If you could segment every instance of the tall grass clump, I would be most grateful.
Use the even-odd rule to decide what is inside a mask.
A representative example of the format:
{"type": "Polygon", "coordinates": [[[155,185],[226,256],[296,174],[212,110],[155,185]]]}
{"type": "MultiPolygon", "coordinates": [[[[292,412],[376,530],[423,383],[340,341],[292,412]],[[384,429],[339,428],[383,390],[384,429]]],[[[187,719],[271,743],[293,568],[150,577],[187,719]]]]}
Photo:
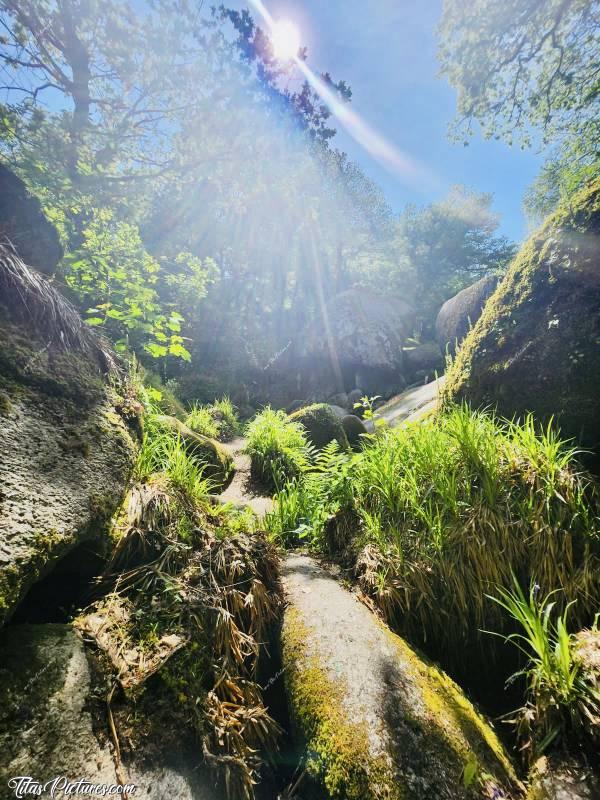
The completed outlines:
{"type": "Polygon", "coordinates": [[[522,676],[526,682],[526,703],[513,714],[523,751],[533,761],[559,739],[563,741],[587,739],[591,741],[600,739],[600,687],[586,671],[578,653],[577,637],[568,631],[567,617],[575,601],[571,601],[562,612],[554,614],[557,596],[556,591],[540,597],[538,584],[532,582],[527,596],[515,578],[512,590],[498,589],[498,595],[489,597],[506,611],[519,630],[503,638],[513,643],[526,658],[525,668],[512,676],[510,681],[522,676]]]}
{"type": "Polygon", "coordinates": [[[185,421],[186,425],[194,431],[210,438],[222,441],[230,441],[240,432],[240,425],[235,408],[229,398],[225,396],[209,405],[194,403],[185,421]]]}
{"type": "Polygon", "coordinates": [[[236,409],[229,397],[223,396],[222,398],[214,401],[209,407],[213,416],[219,427],[219,439],[222,441],[229,441],[241,432],[241,426],[236,409]]]}
{"type": "Polygon", "coordinates": [[[251,477],[272,489],[282,488],[287,481],[297,479],[310,462],[310,449],[302,426],[290,420],[283,411],[267,407],[249,423],[246,429],[247,443],[245,452],[251,457],[251,477]]]}
{"type": "Polygon", "coordinates": [[[369,437],[351,464],[352,491],[343,502],[362,521],[355,532],[356,569],[363,589],[382,607],[391,622],[412,639],[432,646],[437,654],[460,658],[465,643],[482,644],[481,628],[501,629],[505,621],[499,609],[485,597],[496,587],[511,588],[514,574],[523,585],[534,576],[544,593],[560,588],[559,605],[579,599],[572,612],[574,623],[588,624],[598,600],[600,585],[599,491],[591,478],[579,469],[574,448],[562,441],[550,426],[539,430],[530,416],[520,423],[497,420],[493,415],[463,406],[452,408],[434,420],[396,430],[383,430],[369,437]]]}
{"type": "Polygon", "coordinates": [[[214,419],[209,407],[194,403],[188,415],[185,420],[185,424],[193,431],[213,439],[217,439],[219,435],[219,427],[217,423],[214,419]]]}
{"type": "Polygon", "coordinates": [[[135,469],[135,480],[144,481],[157,474],[164,475],[171,485],[185,495],[191,503],[201,503],[215,489],[214,483],[204,475],[204,466],[189,454],[180,436],[162,427],[151,412],[146,418],[143,438],[135,469]]]}

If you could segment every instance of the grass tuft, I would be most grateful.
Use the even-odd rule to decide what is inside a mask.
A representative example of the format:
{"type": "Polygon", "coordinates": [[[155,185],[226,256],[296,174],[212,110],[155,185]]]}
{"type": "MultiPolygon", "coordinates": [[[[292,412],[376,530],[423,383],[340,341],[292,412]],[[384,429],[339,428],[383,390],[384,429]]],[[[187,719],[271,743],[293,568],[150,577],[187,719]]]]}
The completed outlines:
{"type": "Polygon", "coordinates": [[[575,602],[571,600],[562,613],[553,614],[556,604],[556,591],[540,597],[538,584],[532,582],[527,596],[515,578],[512,590],[498,589],[498,596],[490,596],[518,625],[519,631],[504,637],[506,641],[513,643],[527,659],[525,668],[512,676],[509,681],[524,676],[527,687],[526,705],[514,712],[514,722],[524,751],[532,763],[557,740],[581,739],[583,735],[591,740],[600,739],[600,686],[586,674],[577,652],[577,638],[568,631],[568,615],[575,602]]]}
{"type": "Polygon", "coordinates": [[[250,457],[252,477],[271,489],[281,488],[288,482],[299,477],[309,464],[311,452],[302,425],[289,419],[284,411],[272,409],[268,406],[248,424],[246,430],[247,441],[246,452],[250,457]]]}

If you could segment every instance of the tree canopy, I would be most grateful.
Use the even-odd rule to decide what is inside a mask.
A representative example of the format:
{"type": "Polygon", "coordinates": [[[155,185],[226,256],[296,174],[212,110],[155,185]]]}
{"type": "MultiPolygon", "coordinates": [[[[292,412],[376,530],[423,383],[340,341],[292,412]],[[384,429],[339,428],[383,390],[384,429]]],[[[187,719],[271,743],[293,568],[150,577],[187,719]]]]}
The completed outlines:
{"type": "MultiPolygon", "coordinates": [[[[132,350],[145,359],[162,359],[164,374],[182,376],[181,360],[192,360],[191,370],[258,371],[309,326],[325,326],[324,309],[332,297],[351,286],[369,286],[410,300],[423,330],[430,329],[440,303],[483,273],[503,268],[513,252],[510,243],[495,234],[497,220],[490,211],[491,197],[457,188],[446,201],[394,215],[377,186],[337,148],[331,112],[298,69],[275,59],[269,37],[248,12],[219,7],[208,11],[187,0],[154,0],[133,5],[123,0],[0,0],[3,35],[0,46],[7,101],[1,107],[0,151],[43,202],[46,212],[61,232],[66,254],[55,278],[79,305],[88,323],[101,329],[121,348],[132,350]]],[[[343,102],[351,102],[351,87],[327,73],[320,77],[343,102]]]]}
{"type": "Polygon", "coordinates": [[[440,58],[443,72],[457,91],[457,114],[453,129],[454,135],[468,142],[477,122],[486,137],[494,137],[523,145],[553,146],[547,163],[527,196],[527,207],[534,216],[541,216],[554,208],[560,198],[577,190],[600,167],[598,119],[598,102],[600,91],[600,3],[596,0],[510,0],[500,3],[489,0],[475,0],[466,4],[460,0],[445,0],[440,32],[440,58]]]}

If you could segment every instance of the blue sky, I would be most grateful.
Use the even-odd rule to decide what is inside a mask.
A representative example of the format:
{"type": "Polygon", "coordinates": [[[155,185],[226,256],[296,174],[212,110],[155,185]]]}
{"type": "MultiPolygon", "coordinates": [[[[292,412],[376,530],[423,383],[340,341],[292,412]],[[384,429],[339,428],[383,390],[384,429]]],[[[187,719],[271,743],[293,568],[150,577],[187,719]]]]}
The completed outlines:
{"type": "Polygon", "coordinates": [[[309,65],[316,72],[329,71],[335,79],[343,78],[351,85],[353,92],[352,106],[368,123],[398,148],[427,167],[436,176],[435,184],[410,185],[384,168],[348,136],[340,131],[336,143],[382,187],[391,206],[398,212],[408,201],[420,205],[442,198],[452,184],[462,183],[479,191],[492,192],[495,198],[493,208],[501,216],[501,231],[515,240],[521,240],[527,231],[522,205],[523,193],[539,170],[542,160],[539,154],[475,136],[468,147],[451,142],[447,134],[455,109],[455,91],[440,74],[436,54],[436,29],[441,13],[441,0],[263,0],[275,19],[290,18],[299,27],[303,43],[309,47],[309,65]]]}

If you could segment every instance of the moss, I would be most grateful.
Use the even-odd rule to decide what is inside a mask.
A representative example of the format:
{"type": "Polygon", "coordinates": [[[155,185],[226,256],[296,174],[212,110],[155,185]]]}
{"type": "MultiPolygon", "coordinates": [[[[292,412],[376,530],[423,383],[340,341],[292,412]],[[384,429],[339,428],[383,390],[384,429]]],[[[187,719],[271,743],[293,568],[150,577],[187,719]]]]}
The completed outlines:
{"type": "Polygon", "coordinates": [[[598,271],[596,241],[600,230],[600,179],[574,197],[571,203],[557,210],[523,246],[485,308],[478,322],[466,338],[448,374],[444,394],[445,402],[466,399],[478,406],[494,405],[502,415],[510,417],[531,410],[541,422],[556,417],[564,435],[578,437],[585,446],[595,447],[600,441],[600,276],[598,271]]]}
{"type": "Polygon", "coordinates": [[[307,438],[316,448],[322,448],[332,441],[337,441],[341,448],[346,449],[350,446],[341,420],[329,405],[323,404],[315,404],[302,408],[290,415],[290,420],[302,424],[306,431],[307,438]]]}
{"type": "Polygon", "coordinates": [[[83,406],[88,406],[98,401],[104,391],[104,380],[99,368],[85,355],[73,351],[65,352],[49,345],[6,318],[0,309],[0,338],[4,342],[0,354],[0,371],[7,378],[25,386],[31,386],[53,397],[64,397],[74,401],[83,406]]]}
{"type": "Polygon", "coordinates": [[[309,770],[327,789],[331,798],[410,798],[425,800],[434,786],[449,788],[446,779],[453,781],[457,791],[462,780],[461,774],[471,765],[475,767],[472,783],[456,795],[462,797],[506,796],[502,790],[517,785],[515,773],[499,740],[490,726],[467,699],[457,685],[437,667],[420,655],[382,623],[378,622],[396,655],[402,682],[406,687],[406,705],[399,710],[399,719],[392,724],[414,732],[390,743],[392,753],[376,757],[372,755],[366,723],[349,720],[344,712],[343,690],[329,675],[317,656],[309,654],[307,647],[311,632],[298,611],[288,608],[283,633],[283,660],[293,722],[306,741],[309,770]],[[415,777],[421,768],[428,777],[429,788],[417,788],[422,785],[415,777]],[[403,763],[409,768],[403,773],[403,763]]]}
{"type": "Polygon", "coordinates": [[[308,758],[307,770],[326,787],[329,797],[351,800],[401,800],[410,796],[395,781],[395,776],[386,757],[373,757],[370,751],[368,732],[365,724],[349,721],[343,711],[343,696],[339,685],[333,682],[316,657],[307,656],[306,642],[310,635],[310,629],[306,627],[299,613],[290,608],[286,614],[283,636],[283,660],[293,720],[307,741],[308,758]]]}
{"type": "Polygon", "coordinates": [[[32,536],[32,543],[29,557],[25,569],[21,563],[12,563],[0,568],[0,628],[5,622],[19,601],[32,584],[36,582],[41,576],[50,556],[55,559],[65,554],[73,543],[61,536],[58,531],[53,529],[45,532],[37,531],[32,536]]]}
{"type": "MultiPolygon", "coordinates": [[[[441,733],[449,748],[460,756],[465,766],[475,756],[478,763],[494,771],[496,778],[503,783],[516,783],[516,775],[503,746],[491,726],[474,707],[454,681],[438,667],[387,628],[379,619],[378,624],[384,632],[397,653],[399,660],[410,665],[410,671],[415,685],[419,688],[427,715],[432,719],[434,728],[441,733]]],[[[484,773],[480,772],[479,779],[484,778],[484,773]]]]}
{"type": "Polygon", "coordinates": [[[8,416],[12,413],[13,405],[8,395],[3,392],[0,392],[0,416],[8,416]]]}

